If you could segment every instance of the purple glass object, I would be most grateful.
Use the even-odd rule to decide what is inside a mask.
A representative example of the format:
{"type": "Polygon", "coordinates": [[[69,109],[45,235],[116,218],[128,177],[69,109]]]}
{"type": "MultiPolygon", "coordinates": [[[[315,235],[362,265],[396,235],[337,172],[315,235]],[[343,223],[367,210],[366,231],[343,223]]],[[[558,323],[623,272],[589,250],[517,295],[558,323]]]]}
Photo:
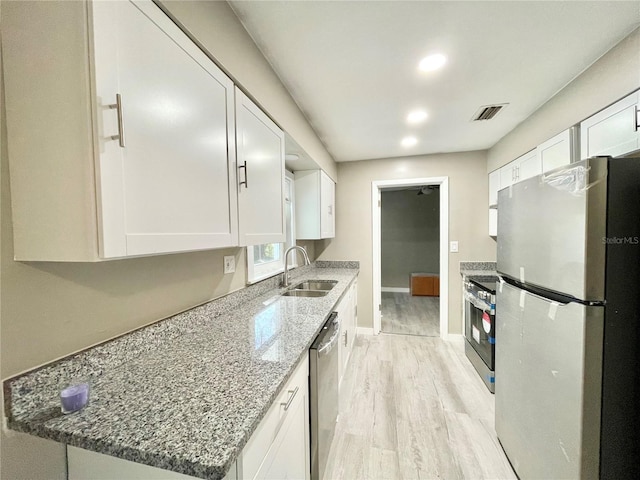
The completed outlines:
{"type": "Polygon", "coordinates": [[[72,413],[81,409],[88,403],[89,391],[89,385],[86,383],[82,383],[65,388],[60,392],[60,396],[62,411],[65,414],[72,413]]]}

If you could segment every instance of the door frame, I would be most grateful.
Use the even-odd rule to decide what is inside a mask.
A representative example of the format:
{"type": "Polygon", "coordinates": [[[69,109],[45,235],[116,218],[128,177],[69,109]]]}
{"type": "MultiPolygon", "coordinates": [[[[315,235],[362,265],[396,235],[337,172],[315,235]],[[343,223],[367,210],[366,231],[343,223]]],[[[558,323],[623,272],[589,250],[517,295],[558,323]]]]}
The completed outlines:
{"type": "Polygon", "coordinates": [[[378,335],[381,330],[381,205],[381,191],[388,188],[433,185],[439,185],[440,205],[440,216],[439,220],[440,232],[439,252],[440,260],[440,298],[439,302],[440,318],[440,338],[448,339],[449,260],[448,244],[449,240],[449,177],[429,177],[427,178],[418,178],[372,181],[372,260],[373,269],[372,273],[373,281],[373,334],[378,335]]]}

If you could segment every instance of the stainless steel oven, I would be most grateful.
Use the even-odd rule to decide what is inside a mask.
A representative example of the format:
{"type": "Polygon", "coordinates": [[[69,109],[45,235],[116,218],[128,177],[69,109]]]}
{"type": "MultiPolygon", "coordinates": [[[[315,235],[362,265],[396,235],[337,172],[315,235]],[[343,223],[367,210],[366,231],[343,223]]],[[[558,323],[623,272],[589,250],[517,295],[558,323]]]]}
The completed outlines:
{"type": "Polygon", "coordinates": [[[495,379],[494,365],[495,361],[495,305],[496,283],[497,277],[484,276],[482,277],[467,277],[465,284],[465,352],[470,361],[490,391],[494,393],[495,379]]]}

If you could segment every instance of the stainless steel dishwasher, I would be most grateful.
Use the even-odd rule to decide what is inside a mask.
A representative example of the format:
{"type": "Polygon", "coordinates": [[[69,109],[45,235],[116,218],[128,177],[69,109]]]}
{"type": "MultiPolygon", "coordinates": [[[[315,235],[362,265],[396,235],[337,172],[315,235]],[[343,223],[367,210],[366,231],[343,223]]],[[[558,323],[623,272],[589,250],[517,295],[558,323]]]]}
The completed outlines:
{"type": "Polygon", "coordinates": [[[322,480],[324,476],[330,448],[334,435],[338,413],[338,379],[339,372],[338,343],[340,326],[337,312],[333,312],[328,319],[310,348],[310,401],[311,473],[311,480],[322,480]]]}

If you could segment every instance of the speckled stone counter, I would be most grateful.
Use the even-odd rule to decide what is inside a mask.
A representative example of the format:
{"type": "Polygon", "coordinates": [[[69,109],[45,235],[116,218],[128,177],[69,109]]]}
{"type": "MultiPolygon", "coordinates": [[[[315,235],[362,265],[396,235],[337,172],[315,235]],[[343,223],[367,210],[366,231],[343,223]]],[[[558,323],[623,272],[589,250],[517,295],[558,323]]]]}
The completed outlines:
{"type": "Polygon", "coordinates": [[[464,277],[469,277],[481,281],[497,281],[496,266],[496,262],[460,262],[460,274],[464,277]]]}
{"type": "Polygon", "coordinates": [[[358,262],[318,262],[314,265],[292,270],[292,282],[310,279],[337,280],[337,285],[323,298],[283,297],[275,279],[262,282],[159,322],[30,373],[6,381],[4,385],[6,408],[10,428],[101,453],[202,478],[218,479],[223,478],[316,336],[325,320],[358,274],[358,262]],[[61,415],[58,395],[61,388],[76,381],[89,381],[91,388],[89,404],[82,411],[69,415],[61,415]]]}

